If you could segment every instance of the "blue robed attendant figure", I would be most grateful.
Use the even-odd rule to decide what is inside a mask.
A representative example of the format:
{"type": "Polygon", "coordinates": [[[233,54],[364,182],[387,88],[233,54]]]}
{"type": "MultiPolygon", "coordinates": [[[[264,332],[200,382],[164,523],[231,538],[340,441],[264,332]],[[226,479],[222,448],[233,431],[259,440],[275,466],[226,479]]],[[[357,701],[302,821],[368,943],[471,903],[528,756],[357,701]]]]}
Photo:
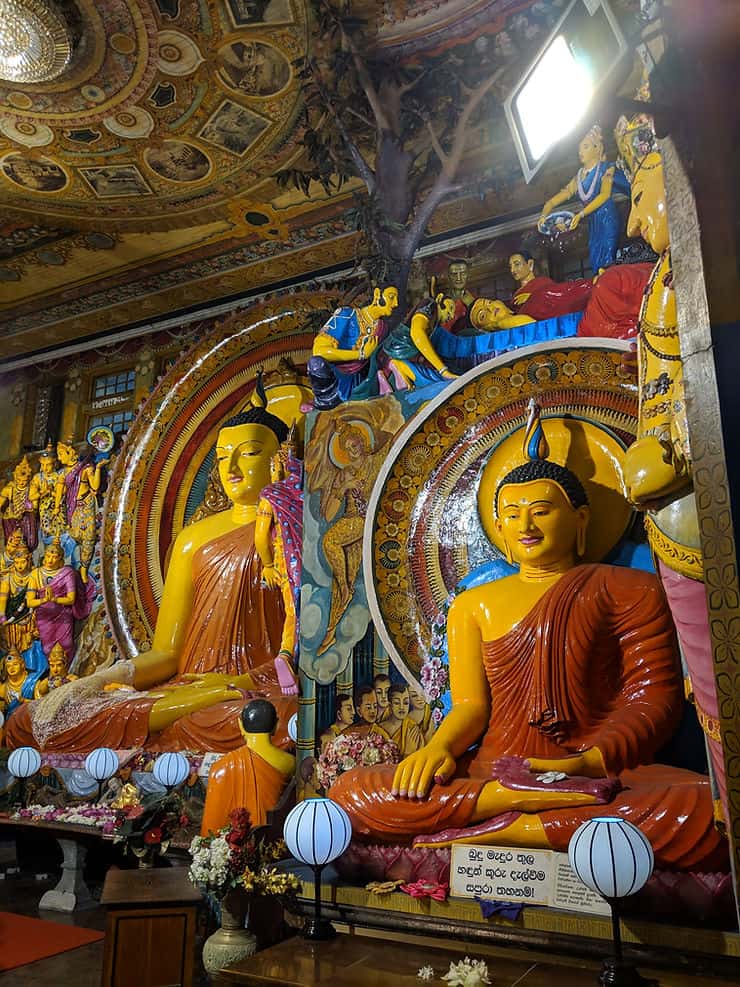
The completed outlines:
{"type": "Polygon", "coordinates": [[[349,400],[353,390],[367,377],[371,358],[385,334],[384,318],[390,315],[398,307],[398,292],[395,287],[375,288],[372,303],[359,308],[345,307],[337,309],[321,329],[314,340],[313,355],[309,360],[307,370],[314,394],[314,406],[321,411],[335,407],[343,401],[349,400]]]}
{"type": "Polygon", "coordinates": [[[556,229],[566,232],[575,230],[585,216],[588,220],[589,254],[590,265],[594,276],[615,262],[621,226],[619,215],[613,197],[614,192],[629,192],[629,187],[621,172],[616,171],[614,162],[606,161],[601,127],[594,125],[579,143],[580,169],[569,183],[544,204],[538,225],[542,228],[549,215],[560,205],[578,198],[582,206],[562,227],[557,223],[556,229]]]}

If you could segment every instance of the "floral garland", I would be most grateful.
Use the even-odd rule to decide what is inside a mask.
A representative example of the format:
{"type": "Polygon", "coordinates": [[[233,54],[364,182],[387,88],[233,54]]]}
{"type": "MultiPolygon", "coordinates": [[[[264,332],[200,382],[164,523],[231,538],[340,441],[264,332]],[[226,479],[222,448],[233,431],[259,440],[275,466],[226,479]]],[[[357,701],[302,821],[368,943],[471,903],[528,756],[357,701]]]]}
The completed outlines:
{"type": "Polygon", "coordinates": [[[60,807],[49,805],[32,804],[15,813],[11,818],[28,820],[45,823],[57,823],[88,826],[100,829],[106,835],[114,834],[117,826],[119,813],[115,810],[108,807],[91,805],[60,807]]]}
{"type": "Polygon", "coordinates": [[[431,644],[429,653],[422,666],[420,674],[420,681],[426,700],[430,707],[434,723],[438,726],[449,709],[449,692],[450,686],[446,639],[447,616],[453,596],[444,605],[442,612],[435,619],[431,628],[431,644]]]}
{"type": "Polygon", "coordinates": [[[230,813],[230,825],[205,837],[196,836],[189,845],[192,861],[189,871],[190,880],[205,893],[221,899],[231,890],[240,889],[251,894],[289,897],[301,890],[301,882],[294,874],[277,870],[275,863],[287,855],[287,848],[282,840],[271,842],[256,838],[251,827],[248,810],[241,808],[230,813]]]}
{"type": "Polygon", "coordinates": [[[400,762],[400,752],[397,744],[382,734],[370,732],[364,735],[350,730],[339,735],[328,743],[320,755],[317,764],[317,778],[321,786],[328,791],[342,773],[361,766],[372,766],[384,763],[394,764],[400,762]]]}

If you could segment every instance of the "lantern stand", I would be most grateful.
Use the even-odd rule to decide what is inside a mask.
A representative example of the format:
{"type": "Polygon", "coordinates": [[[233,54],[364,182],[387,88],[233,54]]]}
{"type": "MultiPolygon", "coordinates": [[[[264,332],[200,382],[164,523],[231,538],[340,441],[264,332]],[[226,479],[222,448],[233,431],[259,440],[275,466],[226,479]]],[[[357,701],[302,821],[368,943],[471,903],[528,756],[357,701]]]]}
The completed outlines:
{"type": "Polygon", "coordinates": [[[599,977],[599,984],[603,987],[658,987],[658,982],[653,979],[643,977],[633,965],[625,963],[623,956],[621,929],[621,919],[619,907],[619,898],[605,898],[611,909],[612,937],[615,956],[604,958],[599,977]]]}
{"type": "Polygon", "coordinates": [[[657,981],[643,977],[633,965],[624,962],[620,921],[620,899],[638,892],[648,881],[653,871],[654,859],[652,848],[648,840],[637,827],[619,817],[594,817],[580,826],[571,838],[568,847],[569,864],[574,873],[584,884],[603,898],[610,905],[614,955],[604,959],[598,980],[601,987],[657,987],[657,981]]]}
{"type": "Polygon", "coordinates": [[[322,905],[321,898],[321,876],[323,869],[323,865],[314,865],[312,869],[314,874],[314,914],[306,919],[303,931],[303,938],[314,941],[326,941],[336,937],[336,931],[329,919],[322,917],[321,910],[322,905]]]}
{"type": "Polygon", "coordinates": [[[286,817],[283,830],[286,844],[295,858],[312,868],[314,876],[314,903],[313,916],[307,917],[303,928],[303,938],[314,941],[325,941],[335,937],[336,931],[329,920],[321,916],[321,875],[324,867],[344,853],[351,839],[352,830],[349,817],[343,808],[329,798],[319,797],[307,799],[297,804],[286,817]]]}

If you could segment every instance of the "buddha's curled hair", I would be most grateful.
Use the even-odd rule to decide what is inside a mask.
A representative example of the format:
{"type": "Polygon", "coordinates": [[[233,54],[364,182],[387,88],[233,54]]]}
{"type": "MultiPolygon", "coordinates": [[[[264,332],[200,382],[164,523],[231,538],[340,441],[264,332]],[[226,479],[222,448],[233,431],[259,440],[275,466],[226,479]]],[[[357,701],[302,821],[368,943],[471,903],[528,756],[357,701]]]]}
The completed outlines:
{"type": "Polygon", "coordinates": [[[542,459],[533,459],[515,468],[505,475],[496,488],[494,499],[494,510],[498,517],[498,509],[499,493],[503,486],[510,484],[522,484],[537,480],[549,480],[558,484],[565,493],[574,509],[588,505],[588,498],[584,488],[577,476],[567,468],[548,460],[542,459]]]}

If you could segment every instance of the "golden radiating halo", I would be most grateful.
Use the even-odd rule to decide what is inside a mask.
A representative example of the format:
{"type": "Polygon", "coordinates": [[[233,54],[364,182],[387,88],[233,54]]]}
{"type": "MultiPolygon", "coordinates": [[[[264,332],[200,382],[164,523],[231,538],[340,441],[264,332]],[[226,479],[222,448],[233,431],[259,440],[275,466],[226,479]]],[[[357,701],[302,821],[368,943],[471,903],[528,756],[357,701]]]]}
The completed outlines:
{"type": "MultiPolygon", "coordinates": [[[[550,450],[547,460],[566,467],[577,476],[585,488],[590,507],[590,519],[587,531],[585,561],[602,561],[623,536],[631,520],[632,511],[625,498],[623,477],[624,447],[611,432],[595,423],[574,417],[542,418],[542,424],[550,450]]],[[[520,426],[494,447],[482,472],[478,495],[478,510],[486,536],[503,553],[503,541],[495,525],[494,496],[500,482],[511,470],[525,462],[522,445],[526,426],[520,426]]]]}

